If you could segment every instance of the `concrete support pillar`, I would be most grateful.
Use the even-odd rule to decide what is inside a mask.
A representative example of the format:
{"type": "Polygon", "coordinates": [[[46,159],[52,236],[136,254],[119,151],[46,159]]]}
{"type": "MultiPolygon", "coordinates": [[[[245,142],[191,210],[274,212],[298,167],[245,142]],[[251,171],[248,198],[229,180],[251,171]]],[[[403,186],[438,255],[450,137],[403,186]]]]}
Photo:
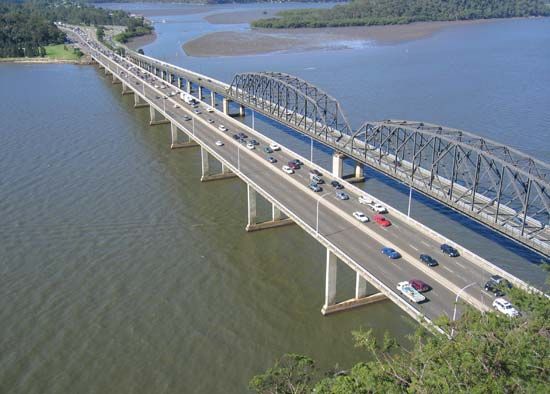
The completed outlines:
{"type": "Polygon", "coordinates": [[[129,88],[128,84],[124,83],[122,83],[122,95],[134,94],[133,93],[135,92],[129,88]]]}
{"type": "Polygon", "coordinates": [[[196,142],[192,140],[190,136],[185,133],[181,133],[183,135],[181,139],[180,136],[180,131],[176,124],[171,123],[171,149],[184,148],[195,147],[200,146],[196,142]],[[187,141],[182,141],[183,138],[187,138],[187,141]]]}
{"type": "Polygon", "coordinates": [[[248,223],[247,228],[249,228],[255,225],[256,223],[256,192],[252,187],[251,185],[247,184],[247,189],[248,211],[248,223]]]}
{"type": "Polygon", "coordinates": [[[355,178],[360,179],[358,178],[363,178],[364,180],[364,171],[363,164],[359,162],[356,162],[355,169],[355,178]]]}
{"type": "Polygon", "coordinates": [[[158,111],[152,106],[150,106],[150,124],[151,126],[169,123],[169,120],[168,120],[158,111]]]}
{"type": "Polygon", "coordinates": [[[229,115],[229,103],[232,101],[224,97],[222,103],[223,112],[224,114],[229,115]]]}
{"type": "Polygon", "coordinates": [[[356,276],[356,281],[355,298],[358,299],[365,297],[367,294],[367,282],[357,271],[356,276]]]}
{"type": "Polygon", "coordinates": [[[330,306],[334,305],[336,302],[336,292],[337,270],[337,256],[327,248],[326,253],[326,265],[325,288],[325,298],[324,305],[322,309],[322,313],[326,314],[330,306]]]}
{"type": "Polygon", "coordinates": [[[198,88],[198,97],[199,101],[202,101],[203,99],[203,87],[199,85],[198,88]]]}
{"type": "Polygon", "coordinates": [[[210,96],[211,105],[214,109],[216,105],[216,96],[215,92],[211,91],[210,96]]]}
{"type": "Polygon", "coordinates": [[[122,83],[120,79],[114,74],[112,74],[112,84],[118,84],[122,83]]]}
{"type": "Polygon", "coordinates": [[[275,221],[281,220],[282,214],[280,209],[273,204],[272,205],[272,220],[275,221]]]}
{"type": "Polygon", "coordinates": [[[191,94],[192,92],[192,85],[191,81],[187,80],[186,83],[186,89],[187,93],[191,94]]]}
{"type": "Polygon", "coordinates": [[[180,77],[177,77],[177,85],[179,89],[182,89],[183,81],[184,80],[180,77]]]}
{"type": "Polygon", "coordinates": [[[239,116],[244,117],[245,115],[245,107],[242,105],[240,105],[239,108],[239,116]]]}
{"type": "Polygon", "coordinates": [[[334,153],[333,156],[332,171],[332,175],[341,179],[343,175],[344,155],[340,153],[334,153]]]}
{"type": "Polygon", "coordinates": [[[210,175],[209,160],[209,155],[207,151],[202,146],[201,148],[201,165],[202,175],[201,180],[204,179],[210,175]]]}
{"type": "Polygon", "coordinates": [[[135,94],[134,97],[134,108],[146,107],[149,106],[148,102],[144,99],[138,94],[135,94]]]}

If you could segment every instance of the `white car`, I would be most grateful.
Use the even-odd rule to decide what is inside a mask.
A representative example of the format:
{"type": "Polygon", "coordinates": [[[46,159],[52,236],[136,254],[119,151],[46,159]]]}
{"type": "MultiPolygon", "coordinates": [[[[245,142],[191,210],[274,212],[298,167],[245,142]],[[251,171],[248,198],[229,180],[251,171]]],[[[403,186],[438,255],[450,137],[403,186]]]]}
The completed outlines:
{"type": "Polygon", "coordinates": [[[255,149],[255,145],[252,143],[248,142],[246,145],[246,146],[249,150],[253,150],[255,149]]]}
{"type": "Polygon", "coordinates": [[[370,199],[366,197],[361,195],[362,196],[359,196],[358,200],[360,204],[371,204],[373,201],[370,199]]]}
{"type": "Polygon", "coordinates": [[[282,167],[282,170],[288,174],[293,174],[294,172],[294,170],[288,166],[286,166],[286,165],[282,167]]]}
{"type": "Polygon", "coordinates": [[[513,307],[513,305],[508,301],[503,298],[496,298],[493,303],[493,307],[500,312],[510,317],[516,317],[520,315],[519,311],[513,307]]]}
{"type": "Polygon", "coordinates": [[[174,108],[179,108],[181,107],[177,104],[174,104],[174,108]]]}
{"type": "Polygon", "coordinates": [[[398,291],[399,291],[412,302],[418,303],[422,302],[426,300],[425,296],[424,296],[412,287],[408,281],[402,281],[404,282],[399,282],[397,286],[398,291]]]}
{"type": "Polygon", "coordinates": [[[382,205],[378,203],[372,202],[368,204],[367,204],[371,210],[375,212],[380,214],[387,213],[387,208],[382,205]]]}
{"type": "Polygon", "coordinates": [[[358,220],[363,223],[365,223],[369,221],[369,218],[363,213],[359,211],[355,211],[354,213],[353,211],[353,216],[358,220]]]}
{"type": "Polygon", "coordinates": [[[214,109],[210,107],[209,107],[205,110],[208,110],[206,111],[210,113],[214,112],[214,109]]]}
{"type": "Polygon", "coordinates": [[[213,122],[214,124],[214,120],[210,118],[209,119],[208,117],[207,122],[212,124],[213,122]]]}
{"type": "Polygon", "coordinates": [[[223,125],[219,125],[218,128],[219,130],[223,131],[227,131],[228,129],[223,125]]]}
{"type": "Polygon", "coordinates": [[[275,143],[272,143],[268,146],[274,151],[279,151],[281,149],[279,145],[275,143]]]}
{"type": "Polygon", "coordinates": [[[224,145],[225,144],[221,141],[219,140],[215,142],[216,147],[217,146],[221,146],[220,147],[224,145]]]}

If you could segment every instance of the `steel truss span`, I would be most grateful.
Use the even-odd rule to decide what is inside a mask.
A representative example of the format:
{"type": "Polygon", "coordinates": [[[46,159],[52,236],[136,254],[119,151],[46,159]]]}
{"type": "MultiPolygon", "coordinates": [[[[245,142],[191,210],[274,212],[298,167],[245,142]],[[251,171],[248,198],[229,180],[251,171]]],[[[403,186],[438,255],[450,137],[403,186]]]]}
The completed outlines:
{"type": "Polygon", "coordinates": [[[377,122],[365,122],[357,131],[352,131],[338,101],[320,89],[301,79],[287,74],[271,72],[250,72],[236,75],[226,93],[228,98],[254,109],[299,131],[309,135],[333,148],[415,188],[425,194],[546,255],[550,254],[550,164],[540,161],[514,149],[465,131],[416,121],[392,120],[377,122]]]}
{"type": "Polygon", "coordinates": [[[251,72],[238,74],[234,78],[227,92],[228,97],[240,103],[258,110],[294,128],[309,134],[313,134],[322,139],[339,141],[345,135],[351,135],[352,131],[338,101],[320,89],[297,77],[282,73],[270,72],[251,72]]]}

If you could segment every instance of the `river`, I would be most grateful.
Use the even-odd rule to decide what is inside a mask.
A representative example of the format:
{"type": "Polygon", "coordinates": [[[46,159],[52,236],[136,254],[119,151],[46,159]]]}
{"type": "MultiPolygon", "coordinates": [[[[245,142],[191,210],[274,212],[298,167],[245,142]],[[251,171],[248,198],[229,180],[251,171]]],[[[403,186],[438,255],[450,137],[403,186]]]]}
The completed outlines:
{"type": "MultiPolygon", "coordinates": [[[[322,371],[339,364],[343,369],[367,357],[353,346],[351,331],[361,327],[372,328],[381,336],[386,329],[401,339],[417,327],[388,301],[326,318],[320,315],[324,289],[324,249],[295,226],[246,234],[246,188],[239,180],[200,183],[200,156],[197,150],[169,151],[169,129],[165,126],[148,127],[148,111],[134,109],[132,96],[121,96],[119,87],[92,66],[1,64],[0,137],[0,393],[241,393],[252,376],[272,365],[275,358],[288,351],[306,354],[317,360],[322,371]]],[[[322,87],[341,101],[354,126],[365,119],[398,118],[420,119],[460,127],[514,146],[546,161],[550,156],[549,120],[550,19],[516,20],[447,29],[425,39],[387,46],[366,45],[359,48],[256,56],[213,58],[187,58],[178,44],[198,34],[180,32],[246,28],[241,25],[209,25],[196,15],[156,15],[158,40],[145,47],[145,52],[230,82],[235,72],[270,69],[296,74],[322,87]]],[[[416,195],[412,214],[531,282],[541,285],[544,279],[537,256],[416,195]]],[[[406,207],[407,190],[368,171],[365,187],[401,208],[406,207]]],[[[308,152],[308,143],[259,119],[256,127],[301,151],[308,152]]],[[[352,296],[354,277],[348,269],[341,268],[338,285],[341,299],[352,296]]],[[[328,154],[317,148],[317,160],[324,163],[328,154]]],[[[265,204],[259,211],[268,214],[265,204]]]]}

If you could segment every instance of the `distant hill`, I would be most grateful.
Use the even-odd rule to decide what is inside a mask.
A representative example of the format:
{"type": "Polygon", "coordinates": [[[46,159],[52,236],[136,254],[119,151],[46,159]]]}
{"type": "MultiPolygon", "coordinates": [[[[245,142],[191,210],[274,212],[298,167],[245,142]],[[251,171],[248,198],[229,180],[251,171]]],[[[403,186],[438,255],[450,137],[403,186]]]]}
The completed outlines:
{"type": "Polygon", "coordinates": [[[252,27],[271,28],[333,27],[342,26],[353,26],[403,24],[424,21],[444,21],[537,16],[550,16],[550,6],[546,4],[547,0],[355,0],[349,3],[336,6],[330,9],[310,9],[290,10],[279,12],[278,17],[259,20],[252,22],[252,27]]]}

